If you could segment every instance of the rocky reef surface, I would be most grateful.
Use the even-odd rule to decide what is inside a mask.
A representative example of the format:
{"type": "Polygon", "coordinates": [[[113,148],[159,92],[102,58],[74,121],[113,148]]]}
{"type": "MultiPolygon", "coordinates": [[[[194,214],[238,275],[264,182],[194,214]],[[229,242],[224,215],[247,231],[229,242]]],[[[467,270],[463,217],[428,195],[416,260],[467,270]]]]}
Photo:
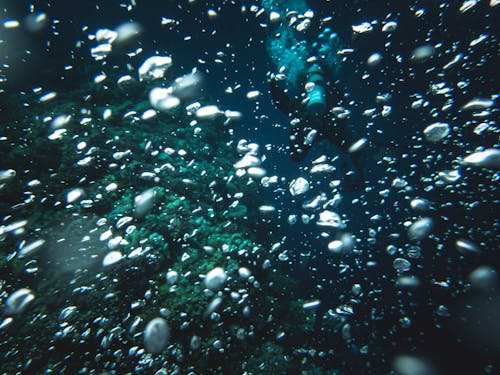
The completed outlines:
{"type": "Polygon", "coordinates": [[[247,175],[237,177],[233,165],[239,158],[236,144],[231,136],[231,118],[218,111],[206,117],[196,111],[211,104],[207,97],[190,98],[191,109],[177,108],[167,113],[151,109],[148,92],[154,86],[126,75],[126,85],[116,72],[101,84],[90,81],[72,90],[55,93],[32,92],[9,97],[9,111],[2,113],[2,173],[0,210],[2,214],[0,252],[2,319],[0,331],[4,355],[1,373],[154,373],[230,373],[234,370],[250,373],[280,373],[300,365],[300,349],[312,327],[312,317],[302,310],[300,300],[280,299],[283,293],[295,294],[297,285],[275,266],[270,267],[272,236],[258,235],[270,222],[258,218],[266,214],[254,206],[261,186],[247,175]],[[147,324],[157,318],[165,328],[147,334],[147,324]]]}

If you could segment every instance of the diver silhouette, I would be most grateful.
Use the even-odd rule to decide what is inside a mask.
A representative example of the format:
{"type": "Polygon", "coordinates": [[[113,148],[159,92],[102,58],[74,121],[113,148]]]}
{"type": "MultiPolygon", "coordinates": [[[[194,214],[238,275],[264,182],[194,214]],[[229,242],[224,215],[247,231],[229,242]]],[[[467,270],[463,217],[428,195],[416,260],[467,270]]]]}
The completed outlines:
{"type": "Polygon", "coordinates": [[[334,82],[330,71],[318,63],[313,63],[299,79],[299,86],[306,87],[303,95],[290,96],[287,89],[281,87],[283,81],[272,75],[270,81],[270,91],[276,107],[291,119],[290,142],[290,156],[293,161],[300,162],[305,159],[313,145],[324,139],[341,151],[355,170],[347,173],[342,183],[344,189],[351,191],[358,190],[364,186],[364,176],[360,161],[361,151],[351,148],[357,140],[349,130],[347,126],[347,119],[335,115],[330,109],[342,106],[345,99],[334,82]]]}

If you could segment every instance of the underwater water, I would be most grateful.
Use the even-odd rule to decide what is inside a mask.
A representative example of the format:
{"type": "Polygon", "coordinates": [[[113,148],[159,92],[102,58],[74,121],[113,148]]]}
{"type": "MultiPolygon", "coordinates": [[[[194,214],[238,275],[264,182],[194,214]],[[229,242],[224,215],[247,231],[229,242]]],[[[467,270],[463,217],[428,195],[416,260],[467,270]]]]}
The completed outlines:
{"type": "Polygon", "coordinates": [[[259,1],[141,0],[47,1],[1,0],[0,13],[0,374],[386,374],[419,375],[500,373],[499,207],[500,133],[498,125],[499,0],[433,1],[369,1],[265,0],[259,1]]]}

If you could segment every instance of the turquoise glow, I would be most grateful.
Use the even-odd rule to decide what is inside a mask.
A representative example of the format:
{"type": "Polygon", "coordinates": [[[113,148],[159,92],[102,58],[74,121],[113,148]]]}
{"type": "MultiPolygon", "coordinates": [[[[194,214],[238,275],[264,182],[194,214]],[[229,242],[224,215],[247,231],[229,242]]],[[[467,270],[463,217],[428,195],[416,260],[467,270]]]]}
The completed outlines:
{"type": "Polygon", "coordinates": [[[305,13],[309,8],[305,0],[286,1],[280,0],[262,0],[262,6],[269,13],[273,11],[279,13],[281,18],[278,26],[273,30],[273,34],[269,36],[266,47],[269,55],[274,66],[277,71],[284,68],[284,73],[287,77],[288,83],[293,87],[297,87],[299,77],[305,73],[309,65],[307,61],[310,57],[316,57],[319,64],[330,69],[333,73],[337,73],[340,68],[340,61],[336,52],[340,49],[340,41],[338,35],[332,31],[330,27],[323,27],[318,29],[316,20],[312,18],[310,28],[306,31],[297,31],[296,26],[300,21],[290,26],[286,16],[289,12],[295,11],[301,14],[305,13]]]}

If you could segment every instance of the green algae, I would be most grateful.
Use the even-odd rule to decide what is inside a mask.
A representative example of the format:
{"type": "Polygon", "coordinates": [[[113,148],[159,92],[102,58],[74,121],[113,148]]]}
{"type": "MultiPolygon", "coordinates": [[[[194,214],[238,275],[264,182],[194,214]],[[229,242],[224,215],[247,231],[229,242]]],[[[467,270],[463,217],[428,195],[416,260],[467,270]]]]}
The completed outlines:
{"type": "Polygon", "coordinates": [[[264,240],[257,236],[258,227],[250,223],[257,214],[251,204],[259,194],[258,186],[234,177],[233,165],[238,157],[222,120],[200,122],[201,133],[194,137],[189,117],[182,113],[162,115],[145,122],[119,118],[129,111],[141,112],[149,108],[148,102],[122,98],[108,89],[99,89],[87,85],[93,99],[82,104],[83,90],[65,93],[50,103],[21,111],[15,126],[6,126],[7,133],[12,140],[22,131],[25,137],[21,146],[14,142],[2,146],[6,165],[16,166],[19,172],[14,180],[6,183],[0,191],[4,199],[0,204],[3,213],[9,212],[13,202],[20,202],[28,181],[38,179],[41,184],[32,188],[33,200],[16,208],[14,218],[28,220],[26,238],[44,238],[47,244],[31,259],[5,258],[19,243],[18,237],[7,235],[0,243],[2,258],[0,269],[12,288],[30,286],[37,297],[28,310],[7,329],[9,350],[1,371],[12,373],[48,371],[74,373],[84,368],[100,371],[119,368],[122,373],[135,372],[138,366],[136,357],[117,362],[112,352],[126,353],[131,346],[142,347],[141,331],[149,320],[163,312],[172,330],[171,348],[152,360],[155,368],[182,369],[202,373],[231,373],[236,366],[249,373],[282,373],[292,368],[284,357],[293,355],[293,347],[284,346],[276,337],[281,331],[294,338],[310,331],[300,305],[278,301],[284,287],[290,292],[298,286],[289,281],[283,273],[262,270],[263,255],[275,240],[270,236],[264,240]],[[212,315],[207,316],[206,309],[215,296],[206,295],[201,277],[215,267],[223,267],[230,277],[225,290],[219,292],[223,301],[212,315]],[[117,264],[104,268],[101,261],[109,250],[107,242],[98,239],[107,229],[127,242],[117,248],[125,256],[117,264]],[[64,113],[73,117],[62,138],[51,141],[47,137],[51,130],[40,121],[45,115],[55,116],[64,113]],[[135,215],[135,196],[154,188],[155,198],[151,210],[141,217],[135,215]],[[58,312],[70,305],[75,305],[78,313],[61,327],[58,312]],[[251,291],[250,302],[243,304],[229,295],[229,291],[251,291]],[[74,188],[82,189],[85,193],[80,200],[68,204],[65,196],[74,188]],[[244,265],[252,270],[252,281],[238,277],[238,269],[244,265]],[[166,284],[165,273],[175,269],[180,279],[173,285],[166,284]],[[279,324],[269,317],[285,311],[290,319],[279,324]],[[24,272],[28,261],[35,262],[38,270],[29,276],[24,272]],[[124,228],[116,228],[117,220],[126,216],[133,218],[124,228]],[[240,192],[243,197],[237,205],[224,198],[240,192]],[[143,320],[136,331],[129,331],[134,316],[143,320]],[[200,348],[192,349],[189,343],[194,335],[200,339],[200,348]],[[106,121],[100,116],[106,107],[112,110],[112,117],[106,121]],[[89,155],[93,161],[81,167],[78,161],[89,155]],[[140,248],[144,253],[136,258],[126,256],[140,248]],[[225,349],[222,353],[213,344],[221,339],[225,349]],[[156,178],[141,178],[141,172],[153,172],[156,178]],[[76,144],[85,141],[88,147],[78,152],[76,144]],[[122,159],[113,158],[116,151],[127,152],[122,159]],[[113,183],[118,187],[108,192],[106,187],[113,183]],[[92,118],[86,124],[79,120],[85,117],[92,118]],[[175,153],[162,152],[167,148],[174,149],[175,153]],[[75,355],[81,356],[78,362],[71,360],[75,355]],[[24,357],[32,359],[23,365],[24,357]]]}

